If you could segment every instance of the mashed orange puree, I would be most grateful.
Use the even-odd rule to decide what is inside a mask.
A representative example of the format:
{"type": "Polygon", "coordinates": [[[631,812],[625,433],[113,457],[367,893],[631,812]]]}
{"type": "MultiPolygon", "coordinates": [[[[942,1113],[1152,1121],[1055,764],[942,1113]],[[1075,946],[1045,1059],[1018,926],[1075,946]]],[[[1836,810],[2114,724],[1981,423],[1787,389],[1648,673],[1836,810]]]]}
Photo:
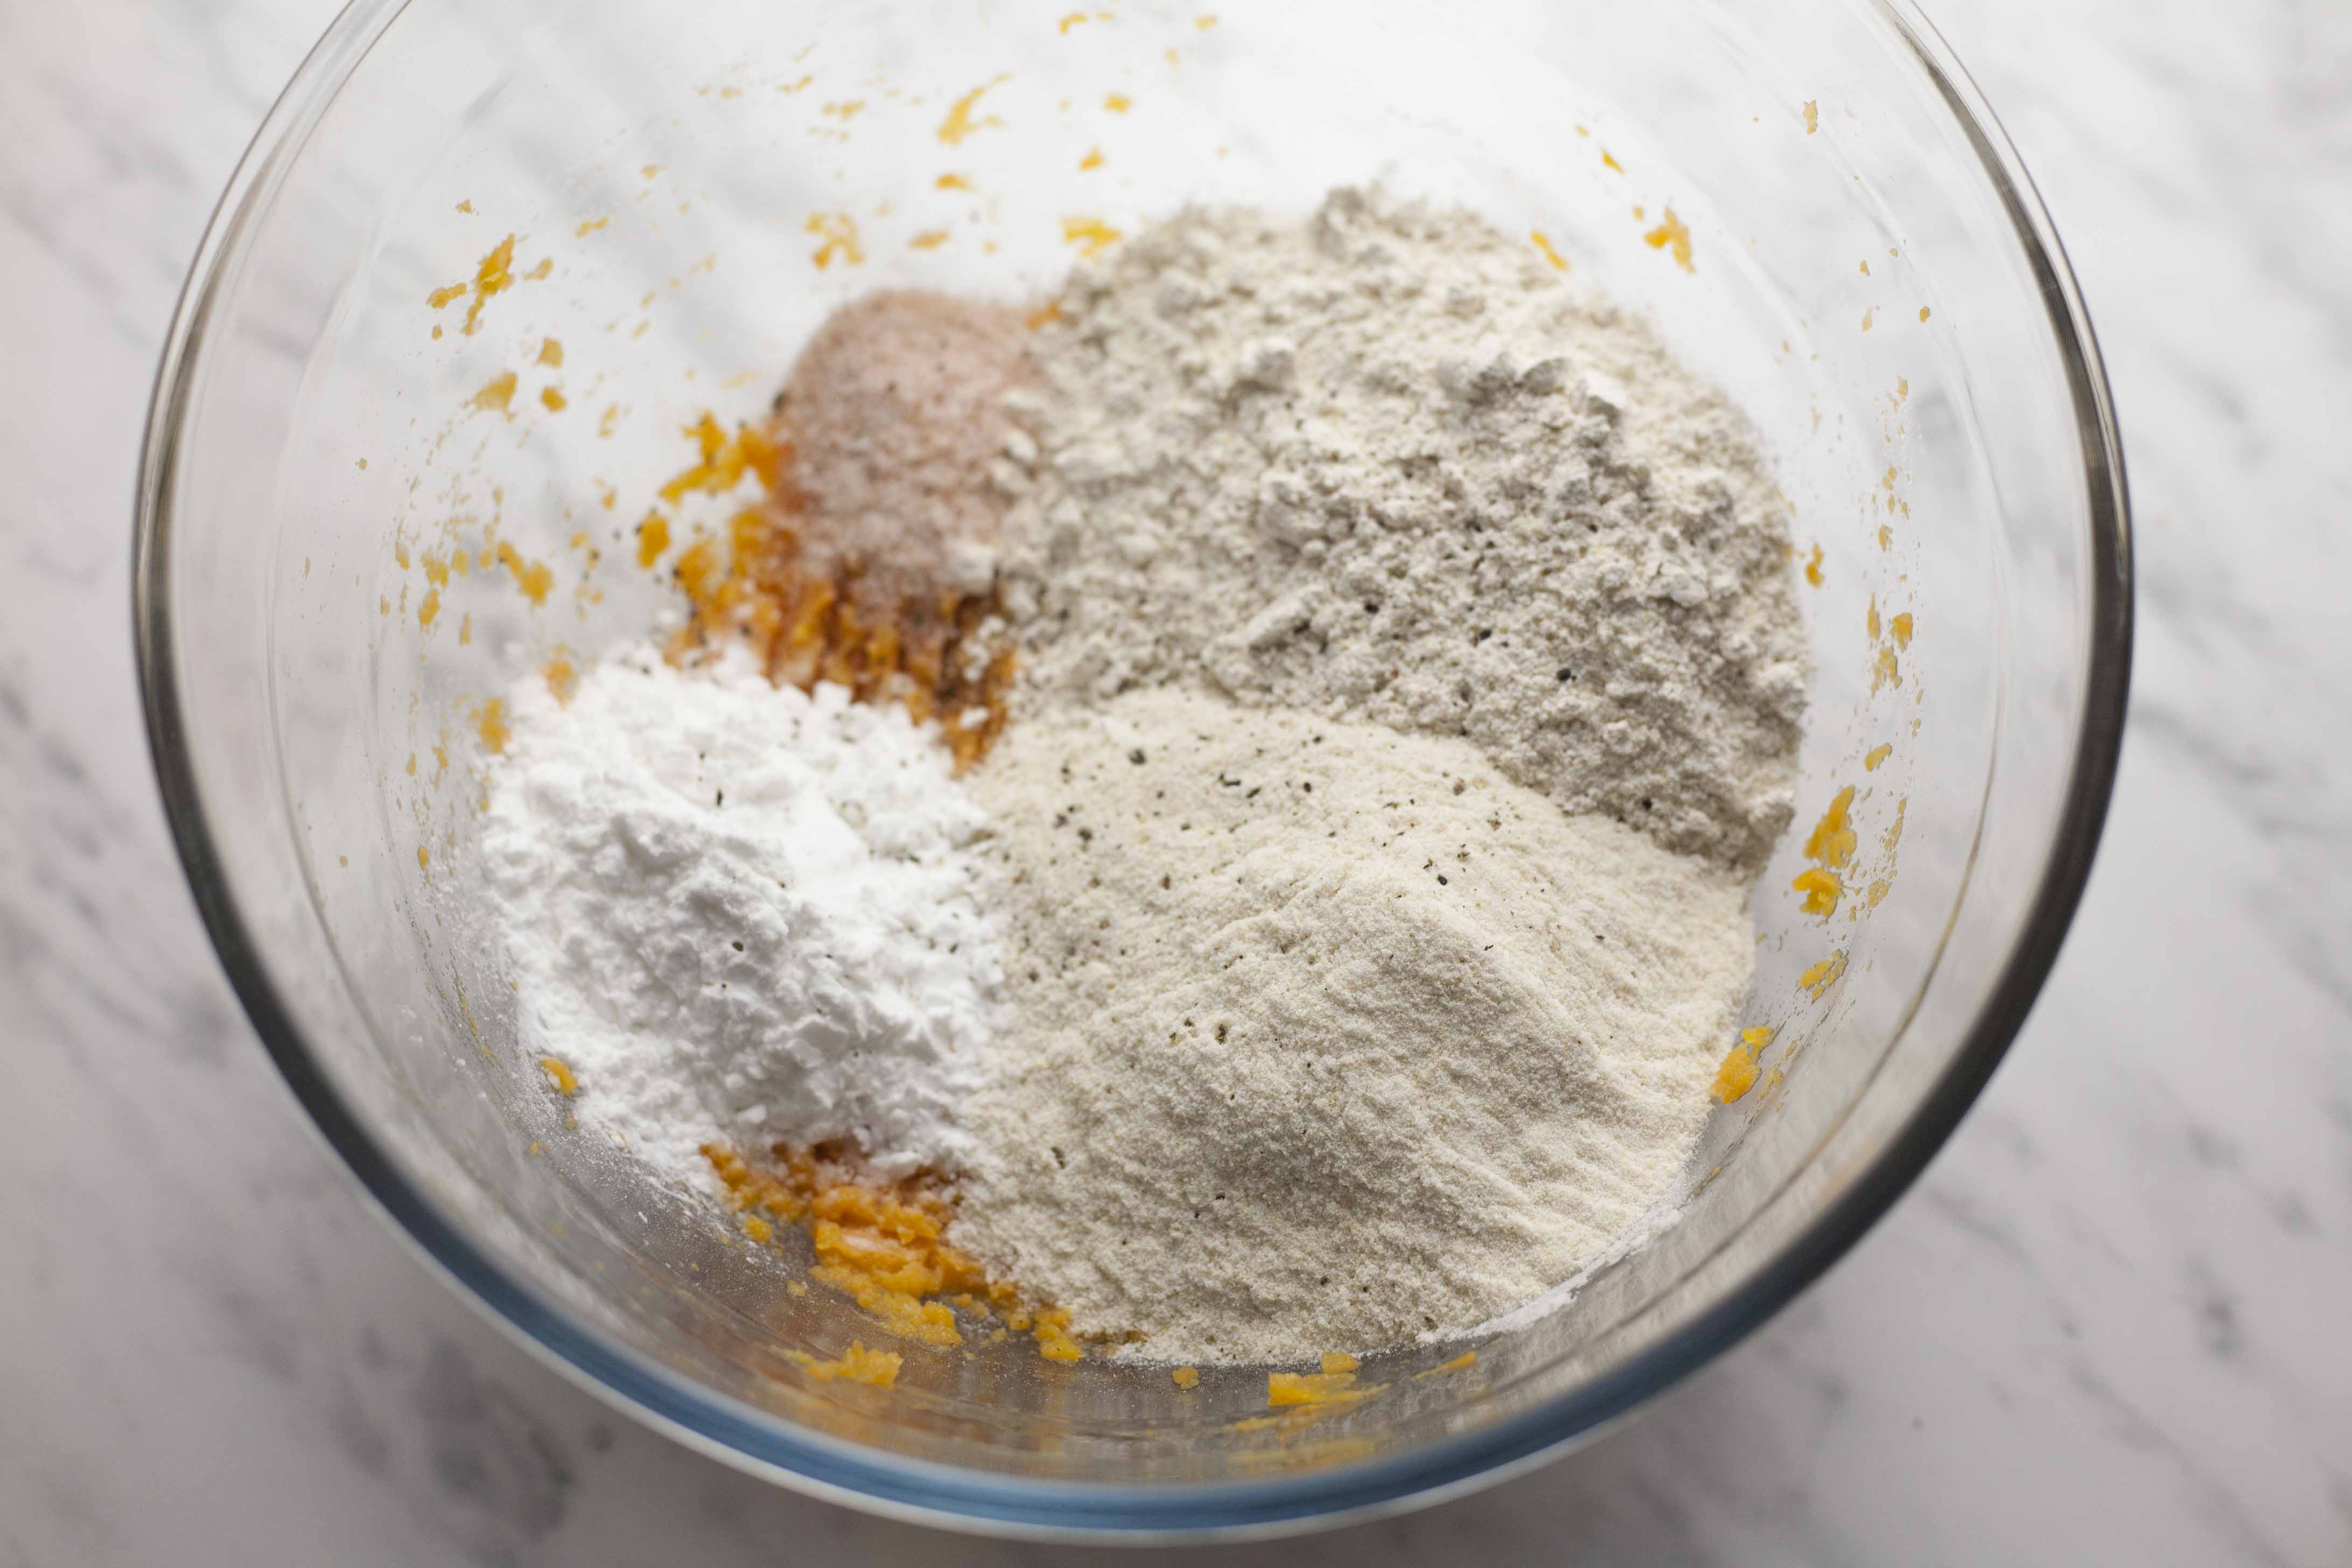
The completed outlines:
{"type": "MultiPolygon", "coordinates": [[[[739,639],[759,653],[772,679],[807,689],[822,680],[845,686],[859,701],[900,703],[919,723],[936,720],[960,770],[978,761],[1003,731],[1014,668],[1014,653],[992,627],[1003,624],[995,593],[908,595],[879,614],[856,602],[854,568],[818,573],[807,563],[799,513],[803,510],[789,479],[793,459],[791,442],[747,424],[730,436],[708,414],[690,432],[698,441],[699,459],[662,487],[663,500],[675,503],[691,491],[726,494],[749,472],[767,492],[766,503],[739,510],[721,539],[705,535],[681,552],[671,568],[695,612],[673,653],[739,639]]],[[[641,527],[639,560],[657,557],[670,537],[668,524],[655,514],[641,527]]]]}
{"type": "Polygon", "coordinates": [[[1065,1363],[1082,1359],[1085,1349],[1070,1332],[1067,1311],[1025,1306],[1016,1288],[990,1279],[977,1262],[943,1237],[953,1206],[941,1184],[927,1175],[887,1182],[862,1169],[846,1150],[832,1144],[803,1151],[781,1144],[772,1152],[773,1163],[754,1165],[733,1149],[713,1143],[702,1149],[752,1239],[764,1242],[773,1234],[762,1213],[803,1226],[817,1257],[813,1277],[845,1292],[887,1331],[899,1338],[946,1348],[964,1343],[954,1307],[1000,1317],[1008,1330],[1033,1335],[1044,1358],[1065,1363]]]}

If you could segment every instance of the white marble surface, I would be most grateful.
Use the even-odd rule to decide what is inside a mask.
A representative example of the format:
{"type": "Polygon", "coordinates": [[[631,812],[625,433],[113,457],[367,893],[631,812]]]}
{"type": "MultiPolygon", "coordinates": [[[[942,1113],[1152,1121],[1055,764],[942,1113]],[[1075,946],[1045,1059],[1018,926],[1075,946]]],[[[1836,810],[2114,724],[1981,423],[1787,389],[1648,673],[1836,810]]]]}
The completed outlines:
{"type": "MultiPolygon", "coordinates": [[[[2105,849],[2063,959],[2013,1055],[1926,1179],[1854,1253],[1764,1331],[1599,1447],[1481,1496],[1396,1521],[1199,1560],[1331,1562],[2346,1563],[2352,1550],[2352,631],[2342,517],[2352,496],[2352,13],[2336,0],[1953,0],[1939,19],[2019,141],[2070,245],[2107,351],[2137,482],[2142,618],[2132,730],[2105,849]]],[[[632,1427],[509,1346],[376,1221],[275,1076],[219,975],[167,845],[138,722],[125,584],[133,460],[152,364],[185,261],[243,142],[332,8],[331,0],[0,2],[0,1563],[486,1563],[1061,1562],[1077,1553],[955,1542],[777,1493],[632,1427]]]]}

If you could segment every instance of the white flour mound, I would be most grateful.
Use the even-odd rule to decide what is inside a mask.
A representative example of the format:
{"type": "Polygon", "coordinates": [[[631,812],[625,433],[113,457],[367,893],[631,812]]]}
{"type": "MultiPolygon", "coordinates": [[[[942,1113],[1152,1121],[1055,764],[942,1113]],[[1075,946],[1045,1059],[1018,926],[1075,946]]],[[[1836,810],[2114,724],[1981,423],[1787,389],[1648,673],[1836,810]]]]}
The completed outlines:
{"type": "Polygon", "coordinates": [[[710,1179],[698,1146],[716,1138],[743,1147],[853,1139],[883,1174],[961,1167],[972,1146],[957,1116],[980,1081],[989,1044],[1008,1019],[999,952],[1000,898],[976,847],[987,820],[953,778],[947,751],[897,707],[856,705],[840,687],[775,688],[740,654],[708,669],[678,671],[646,646],[607,657],[561,706],[535,678],[511,694],[512,742],[492,775],[482,847],[490,901],[517,986],[523,1047],[560,1058],[577,1073],[582,1120],[603,1124],[667,1175],[698,1185],[710,1179]]]}
{"type": "Polygon", "coordinates": [[[1138,1352],[1158,1361],[1282,1359],[1475,1326],[1568,1279],[1670,1192],[1709,1112],[1708,1086],[1750,974],[1752,934],[1737,879],[1596,815],[1575,817],[1504,777],[1466,742],[1235,706],[1195,692],[1133,691],[1096,712],[1039,716],[1009,732],[972,785],[997,821],[1011,908],[1005,953],[1019,1007],[995,1072],[967,1114],[981,1145],[952,1234],[996,1271],[1070,1310],[1080,1332],[1149,1336],[1138,1352]]]}
{"type": "Polygon", "coordinates": [[[1601,811],[1675,849],[1752,873],[1789,822],[1805,672],[1782,503],[1743,416],[1680,366],[1639,319],[1582,299],[1529,247],[1477,217],[1341,188],[1306,223],[1245,211],[1187,213],[1140,236],[1103,264],[1076,269],[1033,345],[1045,389],[1009,400],[1042,448],[1034,490],[1006,518],[1007,593],[1041,706],[1172,682],[1204,683],[1250,705],[1290,708],[1470,740],[1509,776],[1573,812],[1601,811]]]}

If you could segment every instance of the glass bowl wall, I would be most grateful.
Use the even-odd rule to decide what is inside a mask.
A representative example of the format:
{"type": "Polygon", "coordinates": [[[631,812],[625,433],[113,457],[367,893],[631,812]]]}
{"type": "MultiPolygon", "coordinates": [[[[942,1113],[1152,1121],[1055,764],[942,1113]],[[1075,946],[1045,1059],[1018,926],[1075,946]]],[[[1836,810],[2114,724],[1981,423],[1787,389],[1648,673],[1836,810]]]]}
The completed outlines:
{"type": "MultiPolygon", "coordinates": [[[[338,1149],[396,1218],[465,1285],[610,1396],[716,1453],[849,1500],[996,1528],[1124,1533],[1278,1528],[1431,1497],[1595,1430],[1741,1336],[1835,1258],[1917,1172],[1992,1068],[2053,958],[2087,866],[2111,779],[2127,663],[2129,595],[2123,477],[2094,343],[2045,217],[1972,90],[1914,12],[1847,1],[1429,4],[1289,0],[1278,6],[667,4],[361,0],[337,22],[264,127],[201,250],[159,382],[141,496],[138,617],[151,726],[174,829],[222,955],[268,1046],[338,1149]],[[1757,885],[1758,976],[1744,1021],[1776,1026],[1759,1087],[1716,1114],[1671,1230],[1581,1280],[1565,1309],[1367,1363],[1381,1395],[1305,1429],[1265,1428],[1265,1369],[1211,1369],[1191,1394],[1153,1368],[1043,1363],[1023,1343],[907,1354],[894,1389],[812,1382],[790,1352],[830,1355],[874,1328],[829,1291],[790,1296],[791,1252],[760,1248],[580,1131],[512,1035],[512,994],[467,900],[469,842],[501,689],[558,659],[578,666],[677,610],[667,555],[641,569],[638,523],[696,451],[688,426],[755,417],[808,331],[840,300],[887,285],[1034,299],[1090,247],[1192,202],[1307,211],[1331,184],[1367,182],[1475,208],[1588,284],[1654,316],[1679,352],[1753,412],[1784,477],[1816,669],[1795,832],[1757,885]],[[1850,784],[1863,851],[1834,916],[1807,916],[1790,888],[1806,827],[1850,784]],[[510,287],[457,294],[510,235],[510,287]]],[[[665,509],[680,541],[724,526],[729,502],[698,495],[665,509]]]]}

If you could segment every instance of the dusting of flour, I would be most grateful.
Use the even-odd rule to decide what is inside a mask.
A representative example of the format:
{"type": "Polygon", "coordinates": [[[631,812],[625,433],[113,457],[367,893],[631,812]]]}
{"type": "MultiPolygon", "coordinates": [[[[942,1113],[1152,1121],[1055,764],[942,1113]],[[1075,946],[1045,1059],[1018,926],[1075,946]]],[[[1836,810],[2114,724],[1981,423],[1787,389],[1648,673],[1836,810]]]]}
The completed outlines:
{"type": "Polygon", "coordinates": [[[987,820],[953,778],[948,751],[898,707],[853,704],[841,687],[776,688],[740,653],[706,669],[677,670],[646,645],[608,656],[561,706],[535,678],[511,694],[512,742],[492,777],[481,847],[489,902],[517,986],[522,1047],[562,1059],[579,1079],[579,1111],[675,1180],[708,1184],[700,1144],[715,1140],[743,1147],[853,1139],[883,1175],[961,1167],[971,1151],[959,1112],[981,1081],[989,1045],[1009,1017],[999,956],[1000,900],[978,847],[987,820]]]}
{"type": "Polygon", "coordinates": [[[1006,518],[1007,588],[1038,704],[1091,700],[1169,681],[1204,685],[1254,706],[1286,707],[1470,740],[1507,774],[1573,812],[1601,811],[1672,848],[1752,874],[1789,822],[1805,673],[1783,505],[1745,417],[1677,363],[1640,319],[1580,296],[1529,248],[1475,216],[1341,188],[1305,222],[1244,210],[1185,213],[1070,277],[1034,348],[1045,385],[1013,400],[1043,453],[1035,488],[1006,518]]]}
{"type": "Polygon", "coordinates": [[[1010,917],[1004,953],[1019,1006],[992,1075],[967,1113],[980,1146],[952,1234],[994,1268],[1071,1310],[1080,1332],[1149,1336],[1139,1351],[1157,1360],[1280,1360],[1309,1348],[1372,1347],[1485,1321],[1570,1277],[1670,1191],[1708,1114],[1707,1085],[1750,973],[1752,935],[1737,879],[1596,814],[1575,816],[1505,777],[1467,742],[1234,705],[1195,691],[1132,691],[1095,710],[1041,715],[1009,733],[972,786],[996,820],[1010,917]]]}

